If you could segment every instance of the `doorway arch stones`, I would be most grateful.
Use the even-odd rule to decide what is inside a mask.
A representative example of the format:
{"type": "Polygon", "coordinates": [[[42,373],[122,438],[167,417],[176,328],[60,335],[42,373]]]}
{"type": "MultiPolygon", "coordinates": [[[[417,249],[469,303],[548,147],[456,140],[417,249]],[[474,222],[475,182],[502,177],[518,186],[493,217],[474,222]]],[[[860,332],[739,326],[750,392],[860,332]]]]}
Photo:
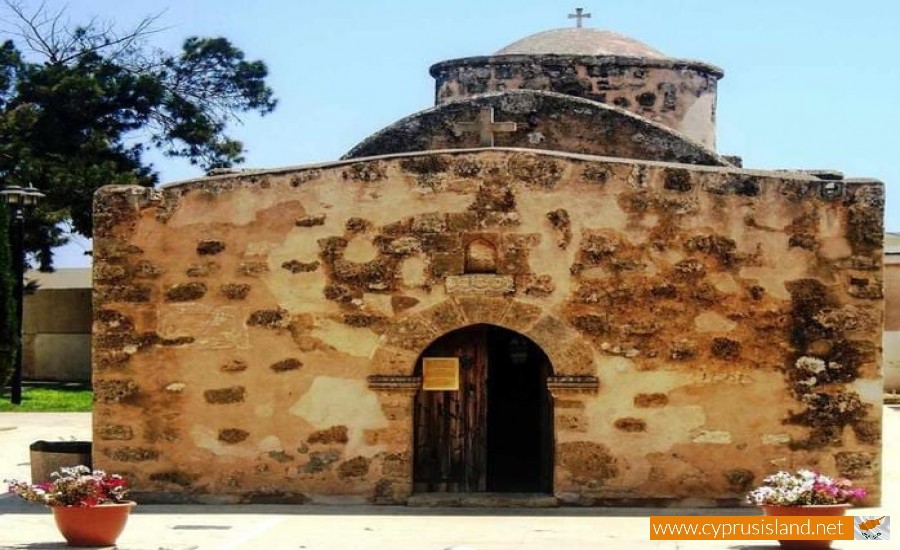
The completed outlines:
{"type": "Polygon", "coordinates": [[[372,374],[369,378],[369,387],[376,390],[418,390],[420,381],[414,374],[417,359],[428,346],[444,334],[469,326],[480,324],[496,325],[522,334],[537,344],[550,358],[553,373],[548,379],[548,387],[554,394],[558,391],[590,391],[599,388],[599,381],[595,374],[595,350],[582,335],[556,316],[537,305],[510,298],[482,296],[460,297],[449,298],[424,310],[402,316],[389,325],[371,356],[372,374]]]}
{"type": "MultiPolygon", "coordinates": [[[[487,296],[455,296],[419,312],[413,312],[398,318],[389,325],[371,356],[368,385],[377,395],[387,425],[367,436],[371,444],[384,445],[391,449],[382,476],[375,488],[374,502],[403,503],[413,492],[413,445],[414,399],[421,386],[421,377],[415,375],[416,362],[423,351],[441,336],[455,330],[478,324],[496,325],[525,335],[541,348],[551,361],[552,375],[547,378],[547,387],[554,398],[554,408],[583,399],[598,391],[599,381],[596,374],[595,349],[577,332],[560,319],[539,306],[511,298],[487,296]]],[[[555,432],[582,431],[581,420],[570,415],[554,413],[555,432]]],[[[558,482],[559,469],[553,464],[554,488],[558,482]]]]}

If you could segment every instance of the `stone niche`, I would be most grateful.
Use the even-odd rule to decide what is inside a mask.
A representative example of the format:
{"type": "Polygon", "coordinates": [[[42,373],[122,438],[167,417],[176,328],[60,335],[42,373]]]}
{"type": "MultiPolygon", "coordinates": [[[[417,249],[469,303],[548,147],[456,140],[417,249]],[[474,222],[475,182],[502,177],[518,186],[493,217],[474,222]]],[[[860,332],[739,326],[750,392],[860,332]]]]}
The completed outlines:
{"type": "Polygon", "coordinates": [[[137,187],[105,186],[96,197],[93,363],[95,467],[126,474],[137,492],[180,501],[404,503],[413,490],[416,446],[413,405],[421,384],[416,360],[431,343],[454,330],[483,324],[503,327],[525,337],[546,354],[551,366],[543,390],[552,393],[553,462],[549,473],[554,496],[569,504],[650,503],[735,503],[745,489],[781,465],[812,465],[832,473],[850,472],[877,503],[881,470],[880,365],[883,184],[871,180],[823,181],[813,175],[659,163],[498,148],[473,151],[412,153],[301,168],[203,178],[156,191],[137,187]]]}

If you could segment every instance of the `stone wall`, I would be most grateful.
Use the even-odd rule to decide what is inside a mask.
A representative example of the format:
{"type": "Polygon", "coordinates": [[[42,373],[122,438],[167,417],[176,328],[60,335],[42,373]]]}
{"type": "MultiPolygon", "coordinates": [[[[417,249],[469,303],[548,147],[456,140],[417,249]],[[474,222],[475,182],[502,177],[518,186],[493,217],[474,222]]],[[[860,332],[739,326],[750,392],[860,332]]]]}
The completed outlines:
{"type": "Polygon", "coordinates": [[[91,382],[91,290],[87,288],[39,288],[36,292],[28,294],[24,298],[23,377],[30,380],[65,381],[72,382],[91,382]]]}
{"type": "Polygon", "coordinates": [[[581,97],[625,109],[668,127],[715,151],[715,120],[717,81],[723,74],[720,68],[698,62],[609,57],[549,55],[501,55],[489,57],[476,57],[445,61],[431,66],[430,73],[436,80],[436,103],[444,103],[482,93],[522,89],[543,90],[581,97]]]}
{"type": "Polygon", "coordinates": [[[162,190],[109,186],[98,193],[95,208],[94,314],[95,465],[128,475],[138,491],[246,501],[403,501],[411,491],[414,364],[421,351],[442,334],[471,324],[490,323],[523,333],[548,353],[554,372],[547,384],[554,397],[554,492],[568,503],[647,502],[731,502],[766,474],[780,468],[810,466],[852,477],[870,488],[873,502],[879,500],[881,383],[880,368],[883,185],[872,181],[822,181],[808,175],[611,160],[571,155],[492,149],[475,152],[413,154],[295,169],[206,178],[162,190]]]}

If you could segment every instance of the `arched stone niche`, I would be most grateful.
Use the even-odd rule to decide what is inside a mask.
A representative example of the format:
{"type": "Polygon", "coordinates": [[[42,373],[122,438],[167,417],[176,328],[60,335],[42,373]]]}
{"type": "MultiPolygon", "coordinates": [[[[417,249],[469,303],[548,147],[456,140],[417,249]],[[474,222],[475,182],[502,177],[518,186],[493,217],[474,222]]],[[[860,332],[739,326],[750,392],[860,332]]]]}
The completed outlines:
{"type": "Polygon", "coordinates": [[[498,272],[499,264],[498,252],[496,246],[484,239],[476,239],[467,244],[466,248],[464,272],[467,274],[495,274],[498,272]]]}

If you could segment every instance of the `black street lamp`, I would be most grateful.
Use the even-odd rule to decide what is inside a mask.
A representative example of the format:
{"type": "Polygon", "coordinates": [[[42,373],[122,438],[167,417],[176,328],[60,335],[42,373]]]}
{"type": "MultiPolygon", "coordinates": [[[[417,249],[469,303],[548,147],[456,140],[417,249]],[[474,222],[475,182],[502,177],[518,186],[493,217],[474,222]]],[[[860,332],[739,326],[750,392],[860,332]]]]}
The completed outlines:
{"type": "Polygon", "coordinates": [[[26,213],[34,208],[41,198],[46,196],[29,184],[29,187],[13,186],[7,186],[0,190],[0,196],[9,209],[11,226],[10,239],[13,266],[14,288],[14,293],[16,300],[16,316],[18,320],[18,334],[15,342],[16,350],[16,357],[11,385],[11,403],[17,405],[21,403],[22,393],[22,356],[24,293],[24,274],[26,257],[24,242],[24,224],[26,213]]]}

